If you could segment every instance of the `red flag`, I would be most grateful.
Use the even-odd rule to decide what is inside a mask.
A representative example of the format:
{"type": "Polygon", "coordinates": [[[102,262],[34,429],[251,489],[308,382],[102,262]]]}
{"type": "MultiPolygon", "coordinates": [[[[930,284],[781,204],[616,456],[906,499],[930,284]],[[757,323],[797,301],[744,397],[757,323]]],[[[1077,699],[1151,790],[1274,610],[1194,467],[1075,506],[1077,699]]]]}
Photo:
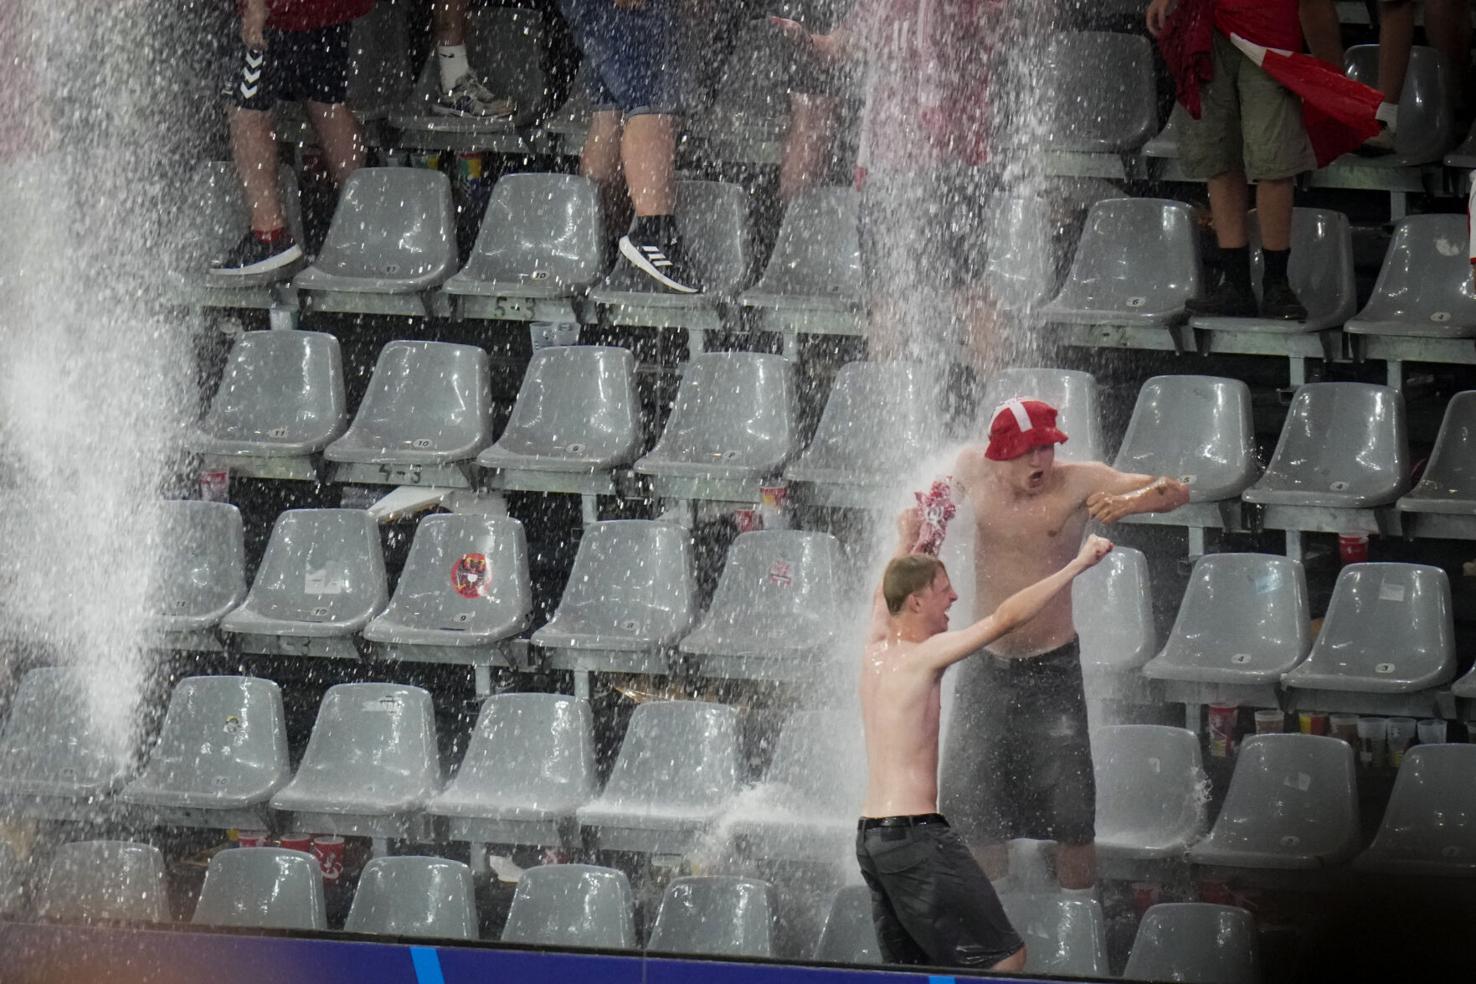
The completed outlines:
{"type": "Polygon", "coordinates": [[[1376,115],[1383,98],[1380,91],[1349,78],[1326,63],[1309,55],[1255,44],[1236,34],[1230,34],[1232,43],[1280,84],[1301,98],[1303,106],[1303,121],[1320,168],[1354,149],[1381,131],[1376,115]]]}

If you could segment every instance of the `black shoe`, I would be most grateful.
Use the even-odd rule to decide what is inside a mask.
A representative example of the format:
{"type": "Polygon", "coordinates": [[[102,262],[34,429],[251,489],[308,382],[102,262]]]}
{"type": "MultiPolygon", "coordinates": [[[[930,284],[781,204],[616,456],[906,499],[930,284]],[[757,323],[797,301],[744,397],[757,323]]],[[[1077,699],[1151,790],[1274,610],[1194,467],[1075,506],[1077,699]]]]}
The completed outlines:
{"type": "Polygon", "coordinates": [[[211,272],[220,275],[245,275],[260,274],[287,267],[303,258],[302,250],[288,234],[284,234],[271,244],[265,243],[249,230],[227,256],[212,263],[211,272]]]}
{"type": "Polygon", "coordinates": [[[632,265],[668,290],[685,294],[699,293],[702,289],[699,279],[687,259],[680,241],[674,238],[662,243],[641,240],[633,232],[619,238],[619,251],[632,265]]]}
{"type": "Polygon", "coordinates": [[[1283,282],[1263,284],[1263,299],[1260,310],[1261,317],[1274,320],[1305,321],[1308,316],[1307,309],[1299,300],[1289,283],[1283,282]]]}
{"type": "Polygon", "coordinates": [[[1223,277],[1218,284],[1205,297],[1188,299],[1185,303],[1185,309],[1192,316],[1221,317],[1254,317],[1258,314],[1257,301],[1250,291],[1236,286],[1223,277]]]}

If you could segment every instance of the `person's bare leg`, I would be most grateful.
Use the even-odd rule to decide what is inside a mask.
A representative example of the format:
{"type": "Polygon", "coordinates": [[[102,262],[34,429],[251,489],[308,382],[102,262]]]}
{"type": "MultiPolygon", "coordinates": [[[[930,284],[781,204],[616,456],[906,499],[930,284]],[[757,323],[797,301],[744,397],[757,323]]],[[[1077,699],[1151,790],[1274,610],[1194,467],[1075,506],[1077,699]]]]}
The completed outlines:
{"type": "Polygon", "coordinates": [[[437,0],[432,5],[432,17],[434,38],[437,44],[442,46],[461,45],[465,43],[465,29],[468,0],[437,0]]]}
{"type": "Polygon", "coordinates": [[[1249,187],[1244,173],[1239,171],[1229,171],[1208,179],[1207,186],[1212,218],[1215,229],[1217,244],[1223,249],[1233,249],[1248,245],[1248,232],[1247,217],[1249,202],[1249,187]]]}
{"type": "Polygon", "coordinates": [[[250,213],[251,229],[258,232],[268,232],[285,227],[286,221],[278,189],[278,160],[271,112],[232,107],[229,112],[229,122],[232,156],[250,213]]]}
{"type": "Polygon", "coordinates": [[[1024,970],[1027,957],[1027,948],[1022,946],[1018,951],[987,969],[1005,972],[1020,972],[1024,970]]]}
{"type": "Polygon", "coordinates": [[[1294,179],[1287,179],[1264,180],[1257,182],[1256,195],[1258,223],[1263,249],[1273,251],[1289,250],[1294,200],[1294,179]]]}
{"type": "Polygon", "coordinates": [[[1414,31],[1415,7],[1413,0],[1396,0],[1396,2],[1384,2],[1379,5],[1379,46],[1378,87],[1386,102],[1397,105],[1400,100],[1407,71],[1414,31]]]}
{"type": "Polygon", "coordinates": [[[366,150],[357,119],[348,107],[341,103],[330,104],[308,101],[304,105],[322,147],[329,172],[336,184],[341,188],[347,178],[365,164],[366,150]]]}
{"type": "Polygon", "coordinates": [[[1058,843],[1055,852],[1055,862],[1057,881],[1062,889],[1074,890],[1089,889],[1095,885],[1097,872],[1095,848],[1093,843],[1079,844],[1058,843]]]}
{"type": "Polygon", "coordinates": [[[1471,54],[1472,30],[1469,0],[1426,0],[1424,12],[1425,30],[1430,43],[1444,54],[1455,70],[1455,100],[1458,108],[1465,104],[1471,54]]]}
{"type": "Polygon", "coordinates": [[[790,97],[791,115],[781,157],[778,188],[780,200],[786,204],[804,191],[820,183],[831,148],[836,122],[836,99],[829,97],[795,93],[790,97]]]}
{"type": "Polygon", "coordinates": [[[670,115],[646,113],[626,119],[621,145],[621,153],[628,192],[636,217],[672,215],[675,208],[675,150],[676,118],[670,115]]]}
{"type": "Polygon", "coordinates": [[[1004,318],[990,291],[980,288],[955,292],[955,303],[963,318],[966,335],[962,354],[976,374],[981,378],[1010,363],[1013,353],[1005,350],[1006,340],[1004,318]]]}
{"type": "Polygon", "coordinates": [[[621,145],[623,128],[621,115],[618,111],[608,110],[592,114],[580,160],[580,173],[594,182],[599,191],[605,218],[610,228],[624,228],[628,202],[622,180],[621,145]]]}

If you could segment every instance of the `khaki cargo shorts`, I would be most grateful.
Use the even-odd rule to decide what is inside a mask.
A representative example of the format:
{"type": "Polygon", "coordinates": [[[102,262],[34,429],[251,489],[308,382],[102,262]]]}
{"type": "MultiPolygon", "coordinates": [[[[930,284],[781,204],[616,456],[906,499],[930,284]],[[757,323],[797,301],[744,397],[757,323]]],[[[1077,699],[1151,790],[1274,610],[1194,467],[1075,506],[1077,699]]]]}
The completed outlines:
{"type": "Polygon", "coordinates": [[[1180,143],[1181,163],[1186,176],[1203,180],[1242,168],[1250,181],[1285,179],[1316,168],[1316,160],[1303,125],[1301,101],[1241,53],[1227,38],[1216,31],[1213,41],[1213,80],[1201,84],[1202,119],[1190,121],[1180,143]]]}

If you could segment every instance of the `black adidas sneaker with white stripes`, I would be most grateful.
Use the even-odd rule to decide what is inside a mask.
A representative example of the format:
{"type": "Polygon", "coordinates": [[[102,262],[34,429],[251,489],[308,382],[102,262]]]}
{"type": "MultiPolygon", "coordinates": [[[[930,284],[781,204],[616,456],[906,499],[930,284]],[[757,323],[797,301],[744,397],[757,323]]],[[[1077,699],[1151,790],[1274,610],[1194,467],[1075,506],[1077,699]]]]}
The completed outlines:
{"type": "Polygon", "coordinates": [[[619,252],[636,268],[670,291],[686,294],[699,293],[702,289],[698,278],[685,256],[680,240],[674,236],[662,242],[644,239],[635,230],[619,238],[619,252]]]}

